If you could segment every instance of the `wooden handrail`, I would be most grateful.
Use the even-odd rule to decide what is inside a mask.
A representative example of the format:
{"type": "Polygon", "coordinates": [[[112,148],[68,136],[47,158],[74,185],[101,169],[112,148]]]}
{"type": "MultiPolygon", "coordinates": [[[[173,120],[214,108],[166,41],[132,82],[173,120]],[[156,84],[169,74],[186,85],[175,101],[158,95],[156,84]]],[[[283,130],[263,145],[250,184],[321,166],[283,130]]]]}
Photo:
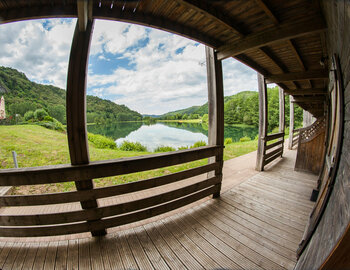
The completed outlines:
{"type": "Polygon", "coordinates": [[[160,153],[151,155],[117,159],[113,160],[97,161],[81,165],[58,165],[26,168],[14,169],[8,169],[0,170],[0,186],[10,186],[29,185],[55,183],[71,181],[83,181],[87,179],[91,179],[126,174],[155,169],[163,167],[175,165],[218,155],[223,148],[219,146],[204,146],[193,149],[188,149],[165,153],[160,153]]]}
{"type": "Polygon", "coordinates": [[[283,138],[285,134],[284,132],[279,132],[281,133],[276,133],[268,135],[263,139],[267,142],[268,141],[269,141],[280,138],[283,138]]]}

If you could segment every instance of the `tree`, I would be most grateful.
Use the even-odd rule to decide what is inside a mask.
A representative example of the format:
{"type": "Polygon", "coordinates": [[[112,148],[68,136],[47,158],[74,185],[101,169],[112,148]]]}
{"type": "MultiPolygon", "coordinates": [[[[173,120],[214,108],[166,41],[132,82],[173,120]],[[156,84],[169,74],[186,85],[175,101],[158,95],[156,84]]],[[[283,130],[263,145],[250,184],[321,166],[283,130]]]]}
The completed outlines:
{"type": "Polygon", "coordinates": [[[48,113],[43,109],[37,109],[34,113],[34,118],[39,121],[40,121],[44,120],[45,116],[48,116],[48,113]]]}
{"type": "Polygon", "coordinates": [[[32,111],[27,111],[24,115],[24,120],[27,121],[34,119],[34,112],[32,111]]]}
{"type": "Polygon", "coordinates": [[[48,107],[48,111],[49,115],[56,119],[62,123],[65,123],[66,109],[64,105],[53,105],[55,106],[50,106],[48,107]]]}

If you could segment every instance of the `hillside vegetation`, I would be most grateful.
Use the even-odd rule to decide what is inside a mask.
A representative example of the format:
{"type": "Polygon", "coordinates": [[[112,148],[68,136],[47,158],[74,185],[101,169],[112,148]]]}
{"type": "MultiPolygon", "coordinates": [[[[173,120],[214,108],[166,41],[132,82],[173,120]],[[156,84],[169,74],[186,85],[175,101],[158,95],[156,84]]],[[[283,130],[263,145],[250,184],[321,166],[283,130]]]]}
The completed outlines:
{"type": "MultiPolygon", "coordinates": [[[[20,118],[28,111],[34,111],[41,108],[45,109],[49,114],[51,116],[63,123],[65,123],[65,117],[66,91],[57,87],[50,85],[45,85],[32,82],[22,73],[14,69],[0,66],[0,94],[5,97],[6,112],[9,120],[13,119],[14,122],[15,115],[20,118]]],[[[87,123],[104,123],[120,121],[130,121],[141,120],[142,116],[138,112],[130,110],[129,108],[123,105],[118,105],[111,101],[88,95],[87,98],[87,123]]]]}

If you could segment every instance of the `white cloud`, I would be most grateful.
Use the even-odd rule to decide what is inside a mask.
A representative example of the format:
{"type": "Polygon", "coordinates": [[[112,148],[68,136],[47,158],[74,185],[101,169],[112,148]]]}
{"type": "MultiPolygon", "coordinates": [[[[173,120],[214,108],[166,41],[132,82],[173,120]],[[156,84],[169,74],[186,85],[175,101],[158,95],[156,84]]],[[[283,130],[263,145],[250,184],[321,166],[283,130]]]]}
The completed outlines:
{"type": "Polygon", "coordinates": [[[55,19],[47,22],[46,27],[43,26],[44,20],[26,21],[0,25],[0,61],[1,65],[12,67],[17,69],[25,73],[29,79],[39,82],[43,82],[55,85],[62,88],[66,88],[66,79],[70,49],[75,25],[75,20],[65,20],[55,19]]]}

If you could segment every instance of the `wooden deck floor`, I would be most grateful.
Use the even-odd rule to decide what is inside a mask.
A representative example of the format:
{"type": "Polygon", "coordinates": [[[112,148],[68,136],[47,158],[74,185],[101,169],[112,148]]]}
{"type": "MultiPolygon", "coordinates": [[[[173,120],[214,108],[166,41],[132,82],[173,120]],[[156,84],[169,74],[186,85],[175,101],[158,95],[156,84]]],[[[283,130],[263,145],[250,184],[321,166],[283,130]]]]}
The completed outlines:
{"type": "MultiPolygon", "coordinates": [[[[256,173],[252,168],[239,174],[234,161],[227,162],[224,167],[224,188],[220,199],[210,199],[196,205],[157,219],[124,228],[113,232],[102,238],[74,238],[58,241],[26,241],[19,239],[0,239],[0,269],[293,269],[296,261],[296,250],[302,237],[308,216],[313,206],[309,199],[312,190],[316,185],[317,177],[293,171],[295,151],[287,151],[284,158],[261,173],[256,173]],[[231,181],[236,174],[238,181],[231,181]]],[[[242,167],[247,166],[247,159],[253,166],[255,155],[241,157],[242,167]]]]}

